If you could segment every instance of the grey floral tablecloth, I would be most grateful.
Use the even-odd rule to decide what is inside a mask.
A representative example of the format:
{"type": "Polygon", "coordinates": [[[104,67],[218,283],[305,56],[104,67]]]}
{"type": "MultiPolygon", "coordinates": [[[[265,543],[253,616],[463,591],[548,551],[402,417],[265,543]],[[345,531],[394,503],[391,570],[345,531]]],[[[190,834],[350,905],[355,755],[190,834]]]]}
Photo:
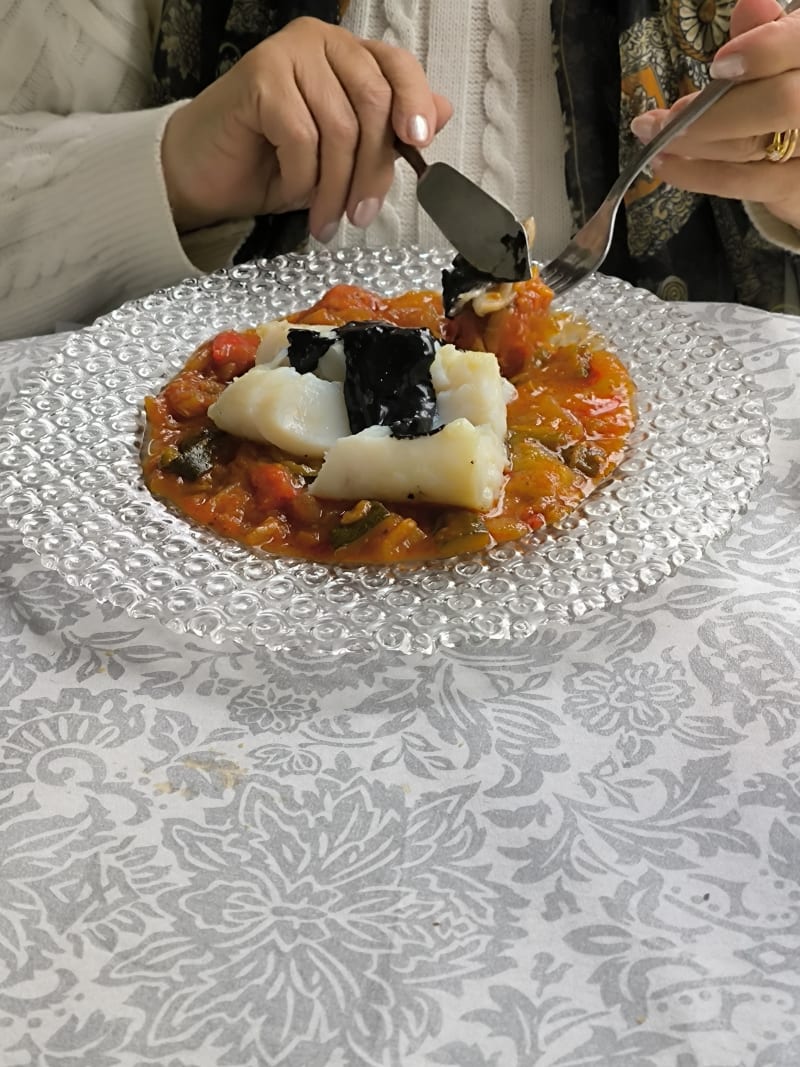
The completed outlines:
{"type": "MultiPolygon", "coordinates": [[[[524,647],[492,645],[420,659],[380,655],[311,660],[201,643],[98,605],[40,565],[6,526],[0,527],[0,1064],[4,1067],[396,1067],[402,1065],[477,1067],[796,1067],[800,1062],[800,322],[723,305],[694,310],[717,323],[768,395],[772,422],[771,464],[749,512],[703,561],[613,609],[546,632],[524,647]]],[[[52,338],[0,345],[0,404],[60,341],[52,338]]]]}

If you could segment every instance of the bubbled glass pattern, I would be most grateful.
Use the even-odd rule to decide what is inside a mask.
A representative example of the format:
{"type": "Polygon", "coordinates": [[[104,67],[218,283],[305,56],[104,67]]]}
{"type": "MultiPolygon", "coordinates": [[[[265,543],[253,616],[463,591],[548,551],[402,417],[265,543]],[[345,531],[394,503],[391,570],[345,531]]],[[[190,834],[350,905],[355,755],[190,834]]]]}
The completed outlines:
{"type": "Polygon", "coordinates": [[[339,253],[318,252],[237,266],[125,305],[67,339],[63,352],[11,401],[0,424],[0,505],[27,545],[70,583],[139,617],[155,617],[174,630],[278,650],[290,648],[338,653],[377,647],[413,654],[488,639],[523,641],[545,624],[574,619],[659,583],[725,533],[746,506],[766,464],[769,427],[762,396],[715,331],[694,320],[686,305],[669,305],[616,279],[597,276],[573,292],[571,308],[594,326],[625,361],[638,387],[639,422],[620,468],[560,525],[478,555],[409,566],[329,566],[270,556],[221,539],[172,512],[144,488],[139,467],[144,395],[157,392],[200,342],[225,328],[244,328],[309,305],[334,283],[353,283],[387,294],[440,285],[441,269],[451,258],[439,252],[383,250],[339,253]]]}

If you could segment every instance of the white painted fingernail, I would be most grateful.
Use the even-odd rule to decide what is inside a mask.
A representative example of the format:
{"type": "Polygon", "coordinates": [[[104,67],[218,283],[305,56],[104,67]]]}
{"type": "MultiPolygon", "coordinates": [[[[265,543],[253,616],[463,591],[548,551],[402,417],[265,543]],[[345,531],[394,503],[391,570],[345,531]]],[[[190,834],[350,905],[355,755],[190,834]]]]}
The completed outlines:
{"type": "Polygon", "coordinates": [[[326,244],[333,240],[338,230],[339,225],[338,221],[332,221],[321,228],[317,236],[320,242],[326,244]]]}
{"type": "Polygon", "coordinates": [[[429,125],[427,119],[422,115],[417,114],[411,117],[408,124],[409,137],[411,141],[420,144],[426,144],[429,138],[429,125]]]}
{"type": "Polygon", "coordinates": [[[352,217],[352,221],[355,226],[361,228],[366,228],[375,220],[382,206],[382,201],[377,198],[369,198],[360,202],[353,211],[352,217]]]}
{"type": "Polygon", "coordinates": [[[723,57],[715,58],[708,71],[713,79],[733,79],[738,78],[744,75],[746,71],[746,65],[742,54],[734,53],[723,57]]]}

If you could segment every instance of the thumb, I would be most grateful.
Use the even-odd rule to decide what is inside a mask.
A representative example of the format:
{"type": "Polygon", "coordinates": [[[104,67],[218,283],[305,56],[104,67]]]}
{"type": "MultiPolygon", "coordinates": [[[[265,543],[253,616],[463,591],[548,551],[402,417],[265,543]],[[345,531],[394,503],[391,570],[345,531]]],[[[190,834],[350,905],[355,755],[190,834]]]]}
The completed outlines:
{"type": "Polygon", "coordinates": [[[435,132],[438,133],[451,119],[453,112],[453,108],[449,100],[444,97],[434,93],[433,96],[436,113],[436,123],[435,132]]]}
{"type": "Polygon", "coordinates": [[[763,24],[774,21],[782,15],[782,6],[775,0],[739,0],[732,14],[731,20],[730,33],[731,38],[739,36],[763,24]]]}

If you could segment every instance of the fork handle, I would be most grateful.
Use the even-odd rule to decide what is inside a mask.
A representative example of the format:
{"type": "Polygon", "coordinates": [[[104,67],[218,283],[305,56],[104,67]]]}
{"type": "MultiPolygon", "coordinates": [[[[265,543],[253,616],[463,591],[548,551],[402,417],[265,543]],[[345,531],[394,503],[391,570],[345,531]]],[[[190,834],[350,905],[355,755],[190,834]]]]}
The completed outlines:
{"type": "MultiPolygon", "coordinates": [[[[624,195],[642,170],[678,135],[682,132],[739,82],[735,80],[725,79],[714,79],[698,95],[693,102],[666,124],[657,136],[647,145],[645,149],[620,175],[610,190],[606,202],[615,201],[624,195]]],[[[792,0],[783,9],[784,16],[800,9],[800,0],[792,0]]]]}

